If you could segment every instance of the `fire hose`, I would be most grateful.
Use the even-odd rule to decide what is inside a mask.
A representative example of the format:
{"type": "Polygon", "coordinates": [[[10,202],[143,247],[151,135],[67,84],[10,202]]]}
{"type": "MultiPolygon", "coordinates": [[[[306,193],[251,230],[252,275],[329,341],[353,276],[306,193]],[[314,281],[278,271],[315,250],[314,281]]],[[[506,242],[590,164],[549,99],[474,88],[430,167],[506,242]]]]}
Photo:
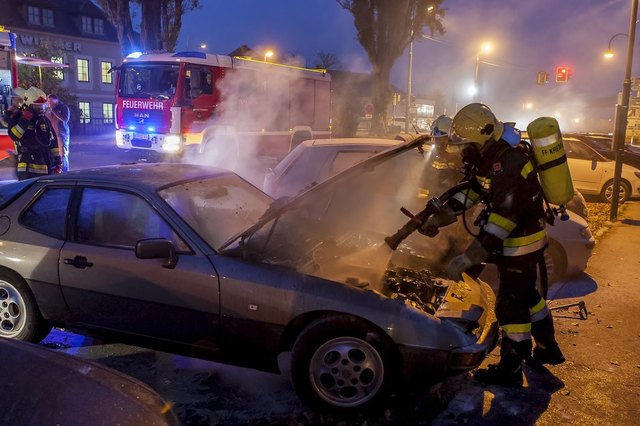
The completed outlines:
{"type": "MultiPolygon", "coordinates": [[[[406,239],[410,235],[424,225],[430,216],[439,212],[442,208],[445,202],[453,195],[469,187],[469,183],[465,181],[454,186],[446,191],[438,197],[431,198],[427,203],[424,209],[415,215],[402,206],[400,211],[411,219],[392,235],[385,238],[384,241],[392,250],[396,250],[400,243],[406,239]]],[[[427,235],[431,237],[437,235],[437,230],[427,235]]]]}

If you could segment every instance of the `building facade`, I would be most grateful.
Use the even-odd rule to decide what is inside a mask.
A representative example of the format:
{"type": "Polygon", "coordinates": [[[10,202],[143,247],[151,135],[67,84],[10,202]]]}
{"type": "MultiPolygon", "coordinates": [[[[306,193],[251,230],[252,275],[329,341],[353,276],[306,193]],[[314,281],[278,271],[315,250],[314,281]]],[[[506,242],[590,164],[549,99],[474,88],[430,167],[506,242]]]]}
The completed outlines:
{"type": "Polygon", "coordinates": [[[34,54],[40,47],[47,46],[52,50],[60,52],[59,56],[44,59],[69,65],[55,73],[62,81],[62,85],[78,98],[78,106],[81,112],[80,125],[87,127],[113,123],[115,98],[115,74],[109,73],[111,67],[119,64],[123,59],[115,27],[108,22],[103,12],[91,0],[1,0],[9,6],[1,9],[0,24],[15,34],[18,55],[34,54]]]}

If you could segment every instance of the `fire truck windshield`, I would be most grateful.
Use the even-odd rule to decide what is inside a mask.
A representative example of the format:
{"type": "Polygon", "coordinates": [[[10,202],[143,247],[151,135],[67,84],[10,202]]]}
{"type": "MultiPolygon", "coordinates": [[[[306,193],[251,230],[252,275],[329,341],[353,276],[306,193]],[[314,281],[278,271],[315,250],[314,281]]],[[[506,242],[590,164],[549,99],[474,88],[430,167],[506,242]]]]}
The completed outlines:
{"type": "Polygon", "coordinates": [[[179,71],[179,65],[155,63],[143,63],[139,64],[126,64],[122,66],[118,94],[122,98],[149,98],[159,100],[170,100],[175,96],[179,71]]]}

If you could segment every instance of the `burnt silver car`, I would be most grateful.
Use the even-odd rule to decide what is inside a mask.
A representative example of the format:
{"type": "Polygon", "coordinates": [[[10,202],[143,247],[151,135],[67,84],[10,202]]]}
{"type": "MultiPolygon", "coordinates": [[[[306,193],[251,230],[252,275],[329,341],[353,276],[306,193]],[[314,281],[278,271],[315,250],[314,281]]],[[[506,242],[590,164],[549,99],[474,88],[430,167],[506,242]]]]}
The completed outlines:
{"type": "MultiPolygon", "coordinates": [[[[488,285],[471,279],[457,283],[440,278],[424,254],[405,250],[391,251],[382,241],[406,220],[397,209],[416,198],[421,158],[415,141],[385,151],[311,189],[293,200],[274,200],[232,172],[204,167],[175,164],[126,165],[78,171],[0,186],[0,336],[38,342],[54,325],[120,339],[137,344],[277,373],[279,353],[291,352],[292,383],[301,398],[315,408],[353,412],[373,405],[395,385],[406,380],[437,381],[448,375],[477,367],[497,343],[497,327],[493,313],[494,296],[488,285]]],[[[440,249],[432,246],[430,256],[441,256],[440,249]]]]}

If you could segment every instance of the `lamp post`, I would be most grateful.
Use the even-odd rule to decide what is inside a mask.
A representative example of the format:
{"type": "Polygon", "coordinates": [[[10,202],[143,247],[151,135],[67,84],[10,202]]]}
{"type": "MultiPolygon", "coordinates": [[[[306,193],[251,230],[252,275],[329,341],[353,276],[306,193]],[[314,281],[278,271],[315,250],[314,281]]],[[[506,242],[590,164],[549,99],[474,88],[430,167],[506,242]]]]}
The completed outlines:
{"type": "Polygon", "coordinates": [[[408,62],[408,70],[407,93],[406,105],[405,124],[405,132],[409,133],[411,117],[411,110],[412,82],[412,74],[413,52],[413,30],[410,35],[411,40],[409,45],[408,62]]]}
{"type": "Polygon", "coordinates": [[[609,59],[613,58],[614,55],[615,57],[615,52],[612,50],[611,45],[614,39],[619,36],[628,36],[628,34],[626,33],[617,33],[612,36],[609,41],[607,49],[603,55],[605,59],[609,59]]]}
{"type": "Polygon", "coordinates": [[[477,94],[480,92],[479,83],[479,73],[480,55],[483,53],[489,53],[493,50],[493,46],[491,42],[484,42],[481,47],[480,51],[476,55],[475,69],[474,78],[474,82],[475,90],[473,94],[473,100],[475,103],[477,94]]]}
{"type": "Polygon", "coordinates": [[[267,62],[268,58],[270,58],[274,56],[274,52],[271,50],[267,50],[264,55],[264,62],[267,62]]]}
{"type": "Polygon", "coordinates": [[[626,136],[627,118],[630,97],[631,81],[631,74],[633,59],[633,50],[635,42],[635,34],[638,9],[638,0],[632,0],[628,37],[626,69],[620,104],[616,104],[614,124],[614,131],[612,144],[615,151],[615,166],[613,186],[613,191],[611,203],[610,220],[613,221],[617,219],[617,213],[619,201],[620,184],[622,169],[622,153],[626,136]]]}

